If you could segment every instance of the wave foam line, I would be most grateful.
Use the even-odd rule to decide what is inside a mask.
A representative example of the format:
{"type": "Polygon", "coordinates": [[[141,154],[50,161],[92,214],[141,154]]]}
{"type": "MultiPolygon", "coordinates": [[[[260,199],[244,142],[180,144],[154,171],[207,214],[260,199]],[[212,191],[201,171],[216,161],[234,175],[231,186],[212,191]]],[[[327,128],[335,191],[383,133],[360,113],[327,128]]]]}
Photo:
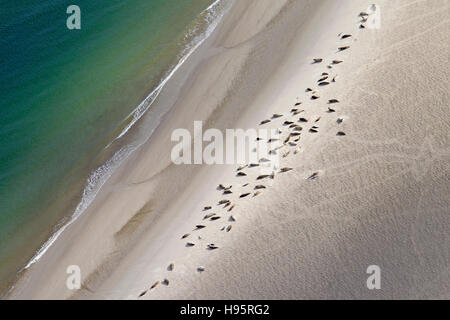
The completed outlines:
{"type": "MultiPolygon", "coordinates": [[[[170,79],[173,75],[183,64],[189,57],[209,36],[215,29],[218,23],[223,15],[223,12],[221,15],[217,16],[215,20],[211,22],[206,31],[201,37],[197,37],[191,42],[193,42],[192,46],[188,45],[186,49],[189,50],[179,61],[178,63],[149,95],[126,117],[128,118],[133,116],[132,120],[115,139],[115,140],[119,139],[141,118],[150,107],[159,95],[162,89],[165,85],[170,79]],[[201,38],[200,40],[197,38],[201,38]]],[[[214,9],[222,0],[217,0],[203,11],[200,15],[207,13],[211,13],[211,16],[207,15],[207,19],[213,16],[214,14],[214,9]]]]}
{"type": "Polygon", "coordinates": [[[116,152],[108,161],[93,172],[88,179],[87,184],[83,192],[82,200],[80,202],[77,206],[70,220],[55,232],[41,247],[25,267],[25,269],[29,268],[34,263],[39,260],[42,256],[58,238],[66,228],[72,224],[90,204],[94,199],[104,184],[112,175],[114,171],[136,148],[130,146],[126,146],[116,152]]]}
{"type": "MultiPolygon", "coordinates": [[[[129,145],[120,149],[104,164],[95,170],[89,177],[80,202],[77,206],[70,220],[56,231],[40,248],[26,265],[23,269],[27,269],[33,264],[38,261],[66,229],[69,226],[80,216],[93,201],[103,185],[112,175],[115,169],[135,150],[143,143],[135,146],[129,145]]],[[[149,95],[132,111],[128,117],[134,116],[132,120],[127,126],[115,139],[119,139],[143,116],[158,96],[164,86],[173,75],[189,57],[211,34],[215,29],[227,10],[223,10],[221,14],[215,16],[214,8],[223,0],[217,0],[203,11],[200,15],[205,14],[210,24],[207,29],[203,34],[195,38],[187,48],[188,52],[180,59],[178,63],[149,95]]]]}

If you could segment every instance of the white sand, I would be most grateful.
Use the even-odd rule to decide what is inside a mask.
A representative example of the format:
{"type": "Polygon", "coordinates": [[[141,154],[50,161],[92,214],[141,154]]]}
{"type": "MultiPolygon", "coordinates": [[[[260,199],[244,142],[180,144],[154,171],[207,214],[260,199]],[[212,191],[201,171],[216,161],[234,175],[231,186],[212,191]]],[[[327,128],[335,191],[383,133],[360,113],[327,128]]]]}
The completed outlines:
{"type": "Polygon", "coordinates": [[[449,6],[446,0],[405,1],[378,1],[381,11],[381,29],[360,29],[357,15],[373,2],[367,1],[299,1],[249,0],[237,2],[213,34],[183,66],[158,97],[157,110],[171,109],[150,140],[119,168],[89,208],[21,278],[7,298],[93,298],[134,299],[157,280],[169,279],[169,286],[159,285],[147,293],[142,299],[312,299],[330,299],[449,298],[449,131],[449,6]],[[321,115],[318,134],[308,133],[311,123],[305,124],[300,143],[302,152],[282,159],[282,166],[295,168],[290,172],[276,175],[272,184],[257,197],[237,198],[256,184],[257,169],[247,169],[248,177],[235,178],[235,166],[174,166],[170,160],[170,135],[175,128],[192,128],[194,120],[206,120],[205,126],[217,128],[258,128],[258,123],[275,112],[285,115],[266,126],[277,129],[285,120],[303,117],[313,120],[321,115]],[[236,205],[232,212],[238,218],[230,232],[220,231],[228,215],[215,204],[224,197],[215,189],[219,183],[232,184],[234,193],[230,198],[236,205]],[[66,288],[66,267],[74,264],[82,267],[83,289],[75,293],[66,288]],[[368,290],[366,268],[374,264],[381,267],[381,290],[368,290]],[[224,217],[216,222],[204,222],[207,228],[192,232],[193,227],[202,221],[206,204],[224,217]],[[315,85],[322,72],[339,75],[337,82],[324,87],[315,85]],[[304,113],[291,118],[289,111],[299,97],[304,113]],[[312,101],[304,90],[308,87],[318,88],[320,99],[312,101]],[[179,236],[191,231],[190,240],[197,244],[187,249],[179,236]],[[327,113],[327,99],[339,98],[335,113],[327,113]],[[325,67],[334,58],[345,61],[329,70],[325,67]],[[204,248],[211,241],[220,248],[209,252],[204,248]],[[339,32],[352,33],[351,39],[339,40],[339,32]],[[325,59],[321,64],[310,64],[316,56],[325,59]],[[337,53],[337,47],[349,44],[349,50],[337,53]],[[317,170],[320,176],[313,180],[305,179],[317,170]],[[165,269],[171,263],[176,264],[173,272],[165,269]],[[203,273],[195,271],[198,266],[206,267],[203,273]],[[343,117],[344,123],[336,124],[337,117],[343,117]],[[344,131],[346,136],[336,136],[337,131],[344,131]]]}

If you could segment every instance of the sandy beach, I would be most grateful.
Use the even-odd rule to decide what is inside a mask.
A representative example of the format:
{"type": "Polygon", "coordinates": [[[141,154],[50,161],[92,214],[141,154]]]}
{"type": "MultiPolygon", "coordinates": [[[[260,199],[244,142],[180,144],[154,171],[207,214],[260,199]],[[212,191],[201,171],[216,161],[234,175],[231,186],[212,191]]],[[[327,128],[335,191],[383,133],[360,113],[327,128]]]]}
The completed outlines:
{"type": "Polygon", "coordinates": [[[299,0],[246,0],[234,2],[210,37],[193,53],[168,82],[149,112],[134,129],[144,132],[151,121],[162,120],[152,136],[117,169],[85,212],[68,227],[40,259],[23,272],[5,298],[11,299],[358,299],[450,299],[449,262],[449,137],[449,2],[444,0],[396,1],[380,0],[376,2],[381,24],[377,27],[369,26],[360,13],[367,11],[373,1],[299,0]],[[203,121],[203,129],[278,128],[286,144],[278,151],[281,157],[273,178],[258,179],[259,168],[244,168],[245,176],[237,176],[238,165],[176,165],[171,161],[172,132],[180,127],[193,131],[194,121],[203,121]],[[80,290],[68,290],[66,268],[71,265],[80,266],[83,284],[80,290]],[[381,290],[369,290],[366,285],[369,265],[378,265],[381,271],[381,290]],[[224,195],[218,184],[232,185],[231,194],[224,195]],[[220,219],[203,218],[207,213],[215,213],[220,219]],[[217,205],[223,199],[229,199],[230,205],[217,205]],[[296,136],[293,123],[300,127],[296,136]],[[219,248],[208,250],[211,243],[219,248]],[[264,119],[272,120],[260,126],[264,119]],[[195,230],[199,224],[207,227],[195,230]]]}

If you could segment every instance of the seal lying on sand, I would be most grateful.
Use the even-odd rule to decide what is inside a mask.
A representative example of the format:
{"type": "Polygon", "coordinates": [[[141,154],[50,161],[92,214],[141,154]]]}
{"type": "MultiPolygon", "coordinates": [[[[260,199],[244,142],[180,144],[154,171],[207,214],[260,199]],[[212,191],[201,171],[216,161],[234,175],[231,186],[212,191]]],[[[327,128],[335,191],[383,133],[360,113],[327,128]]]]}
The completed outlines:
{"type": "Polygon", "coordinates": [[[147,290],[146,290],[142,292],[141,292],[138,297],[140,297],[144,296],[147,292],[147,290]]]}
{"type": "Polygon", "coordinates": [[[205,215],[203,218],[203,220],[205,220],[214,216],[215,214],[216,213],[212,213],[205,215]]]}
{"type": "Polygon", "coordinates": [[[338,48],[339,51],[343,51],[351,47],[349,46],[343,46],[338,48]]]}
{"type": "Polygon", "coordinates": [[[319,172],[315,172],[306,179],[308,179],[313,180],[317,178],[319,174],[319,172]]]}
{"type": "Polygon", "coordinates": [[[212,250],[219,248],[215,245],[216,244],[211,243],[207,245],[207,249],[212,250]]]}
{"type": "Polygon", "coordinates": [[[159,283],[159,281],[156,281],[150,288],[150,290],[156,287],[159,283]]]}

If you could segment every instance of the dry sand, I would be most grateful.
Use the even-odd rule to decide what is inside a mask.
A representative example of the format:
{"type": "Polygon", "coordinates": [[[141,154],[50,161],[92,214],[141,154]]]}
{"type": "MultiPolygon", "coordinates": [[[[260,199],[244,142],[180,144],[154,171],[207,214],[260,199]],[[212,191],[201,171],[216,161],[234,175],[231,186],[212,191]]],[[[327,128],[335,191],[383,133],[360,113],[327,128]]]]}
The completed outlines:
{"type": "MultiPolygon", "coordinates": [[[[381,16],[381,29],[359,29],[360,13],[368,8],[370,1],[299,1],[248,0],[236,2],[212,35],[189,59],[163,90],[153,112],[170,109],[149,141],[137,151],[117,170],[88,209],[18,281],[7,298],[82,298],[135,299],[155,282],[169,279],[169,286],[159,284],[140,299],[332,299],[450,298],[449,267],[449,83],[449,5],[447,0],[397,1],[378,0],[381,16]],[[258,128],[259,122],[276,112],[284,115],[265,127],[288,129],[280,124],[289,119],[307,118],[299,143],[301,153],[288,155],[281,159],[281,167],[293,167],[291,171],[277,175],[258,196],[239,199],[239,195],[255,187],[258,168],[246,169],[247,177],[235,177],[236,166],[174,165],[170,159],[172,131],[177,128],[192,128],[194,120],[204,120],[206,128],[258,128]],[[215,189],[219,183],[232,184],[235,222],[227,222],[229,213],[216,205],[223,196],[215,189]],[[82,289],[75,293],[65,288],[67,265],[79,265],[84,279],[82,289]],[[368,290],[366,269],[370,264],[381,267],[381,290],[368,290]],[[323,87],[316,86],[322,72],[340,75],[336,82],[323,87]],[[223,218],[213,222],[204,222],[202,208],[208,205],[223,218]],[[292,116],[289,111],[297,100],[303,101],[303,114],[292,116]],[[339,99],[334,113],[327,113],[328,99],[339,99]],[[318,133],[308,132],[313,120],[320,116],[318,133]],[[317,89],[320,98],[312,101],[306,87],[317,89]],[[353,34],[349,39],[339,40],[339,32],[353,34]],[[204,230],[192,231],[199,222],[208,226],[204,230]],[[326,68],[333,59],[341,59],[343,63],[326,68]],[[213,242],[220,248],[207,251],[206,244],[213,242]],[[219,230],[230,223],[233,227],[230,232],[219,230]],[[313,58],[324,58],[323,63],[311,64],[313,58]],[[319,173],[317,179],[307,179],[314,171],[319,173]],[[342,45],[351,45],[348,50],[337,52],[342,45]],[[186,241],[195,242],[194,248],[185,247],[186,241]],[[179,239],[186,232],[192,233],[188,239],[179,239]],[[199,266],[205,267],[204,273],[196,271],[199,266]],[[346,132],[346,136],[336,136],[338,131],[346,132]],[[166,270],[174,262],[174,271],[166,270]]],[[[143,119],[140,130],[147,128],[143,119]]]]}

